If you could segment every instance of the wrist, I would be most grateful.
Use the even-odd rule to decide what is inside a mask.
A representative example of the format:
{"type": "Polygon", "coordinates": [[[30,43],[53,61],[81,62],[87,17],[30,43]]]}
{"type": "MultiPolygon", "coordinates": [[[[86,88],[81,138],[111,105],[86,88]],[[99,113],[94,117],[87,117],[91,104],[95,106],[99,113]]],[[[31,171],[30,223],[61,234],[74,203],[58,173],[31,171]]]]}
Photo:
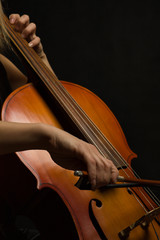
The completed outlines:
{"type": "Polygon", "coordinates": [[[46,150],[48,151],[51,147],[51,141],[53,141],[53,136],[51,136],[51,132],[53,131],[53,127],[49,125],[41,123],[42,124],[39,124],[37,131],[37,140],[38,148],[41,149],[46,150]]]}

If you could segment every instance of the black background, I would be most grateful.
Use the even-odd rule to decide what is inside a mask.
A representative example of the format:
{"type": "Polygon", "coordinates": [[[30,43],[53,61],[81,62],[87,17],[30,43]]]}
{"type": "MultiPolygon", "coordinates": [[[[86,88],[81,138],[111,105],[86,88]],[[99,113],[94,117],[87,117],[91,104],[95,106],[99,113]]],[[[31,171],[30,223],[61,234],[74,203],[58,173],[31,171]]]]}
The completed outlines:
{"type": "Polygon", "coordinates": [[[117,118],[123,129],[130,147],[134,152],[138,154],[138,159],[132,161],[133,166],[141,177],[148,178],[159,179],[160,164],[159,153],[160,116],[159,112],[160,100],[159,92],[160,88],[160,1],[135,1],[79,0],[29,0],[25,1],[19,0],[7,0],[5,3],[5,10],[7,14],[13,13],[28,14],[33,22],[37,23],[37,35],[40,36],[44,49],[53,68],[59,79],[76,83],[86,87],[98,95],[110,108],[117,118]]]}

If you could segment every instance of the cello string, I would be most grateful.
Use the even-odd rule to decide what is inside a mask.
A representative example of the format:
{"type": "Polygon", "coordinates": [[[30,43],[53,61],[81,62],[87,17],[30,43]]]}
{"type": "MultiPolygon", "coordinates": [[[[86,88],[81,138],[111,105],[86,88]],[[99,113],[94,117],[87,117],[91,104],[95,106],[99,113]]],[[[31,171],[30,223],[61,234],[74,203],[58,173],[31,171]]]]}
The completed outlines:
{"type": "MultiPolygon", "coordinates": [[[[103,140],[105,138],[105,140],[112,148],[113,152],[117,154],[118,157],[120,157],[122,162],[124,163],[131,173],[131,175],[133,171],[136,177],[137,176],[139,175],[133,170],[135,169],[131,169],[131,167],[127,165],[125,161],[121,155],[117,152],[113,146],[104,136],[105,135],[102,135],[101,131],[99,131],[100,135],[103,136],[103,140]]],[[[119,162],[118,161],[113,155],[106,147],[101,141],[100,139],[98,140],[102,143],[100,144],[105,146],[104,147],[105,151],[109,152],[109,155],[112,156],[112,160],[113,158],[115,162],[119,162]]],[[[90,139],[91,142],[93,142],[93,144],[97,147],[101,154],[105,157],[106,154],[103,154],[103,153],[99,148],[97,144],[90,138],[88,134],[87,134],[90,139]]],[[[61,91],[63,86],[60,85],[61,90],[60,88],[61,94],[60,92],[60,97],[62,97],[62,91],[61,91]]],[[[122,169],[126,175],[126,171],[122,168],[122,169]]],[[[93,125],[93,124],[90,120],[90,124],[93,125]]],[[[83,127],[83,133],[85,129],[83,127]]],[[[53,80],[53,73],[51,77],[52,77],[53,80]]],[[[67,95],[70,97],[70,96],[68,93],[67,95]]],[[[96,135],[97,139],[99,138],[96,135]]],[[[66,100],[65,98],[65,102],[66,104],[66,100]]],[[[73,107],[73,103],[72,101],[72,105],[73,107]]],[[[87,125],[86,122],[85,125],[87,125]]],[[[94,132],[93,129],[92,132],[94,132]]],[[[49,74],[50,76],[50,71],[49,74]]],[[[67,99],[68,101],[68,96],[67,99]]],[[[81,113],[82,115],[82,110],[81,113]]],[[[147,188],[146,190],[148,191],[147,188]]],[[[43,65],[42,67],[44,67],[43,65]]],[[[55,83],[57,83],[56,81],[55,83]]],[[[66,94],[66,91],[65,92],[66,94]]],[[[69,111],[70,113],[70,110],[69,111]]],[[[95,129],[95,126],[94,127],[95,129]]]]}
{"type": "Polygon", "coordinates": [[[157,238],[157,240],[160,240],[156,230],[154,225],[152,221],[151,222],[152,226],[157,238]]]}

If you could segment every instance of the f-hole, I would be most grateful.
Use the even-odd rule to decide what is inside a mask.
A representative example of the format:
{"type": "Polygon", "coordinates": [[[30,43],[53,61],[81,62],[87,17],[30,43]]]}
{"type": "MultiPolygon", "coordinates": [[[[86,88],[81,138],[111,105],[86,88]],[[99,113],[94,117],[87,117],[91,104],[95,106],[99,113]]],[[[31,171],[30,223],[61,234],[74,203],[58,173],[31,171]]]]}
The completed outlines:
{"type": "Polygon", "coordinates": [[[92,207],[92,201],[95,201],[96,203],[96,205],[99,209],[102,205],[102,202],[100,200],[96,199],[91,199],[89,203],[89,215],[93,225],[98,233],[101,239],[102,240],[107,240],[107,239],[97,220],[95,216],[94,215],[92,207]]]}

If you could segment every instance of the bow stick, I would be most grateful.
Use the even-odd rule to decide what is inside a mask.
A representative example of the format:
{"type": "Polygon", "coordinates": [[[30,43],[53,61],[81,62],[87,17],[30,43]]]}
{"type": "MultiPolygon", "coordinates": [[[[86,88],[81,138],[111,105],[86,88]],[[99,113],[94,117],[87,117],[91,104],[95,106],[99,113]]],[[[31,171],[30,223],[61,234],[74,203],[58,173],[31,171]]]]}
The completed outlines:
{"type": "MultiPolygon", "coordinates": [[[[156,180],[139,179],[135,178],[127,178],[122,176],[118,176],[117,181],[117,183],[113,184],[111,183],[103,187],[106,188],[116,188],[133,187],[160,187],[160,181],[156,180]]],[[[78,181],[75,185],[80,189],[84,189],[89,190],[90,188],[91,190],[90,185],[88,178],[88,174],[86,172],[82,171],[76,171],[75,170],[74,175],[80,177],[78,181]]]]}

